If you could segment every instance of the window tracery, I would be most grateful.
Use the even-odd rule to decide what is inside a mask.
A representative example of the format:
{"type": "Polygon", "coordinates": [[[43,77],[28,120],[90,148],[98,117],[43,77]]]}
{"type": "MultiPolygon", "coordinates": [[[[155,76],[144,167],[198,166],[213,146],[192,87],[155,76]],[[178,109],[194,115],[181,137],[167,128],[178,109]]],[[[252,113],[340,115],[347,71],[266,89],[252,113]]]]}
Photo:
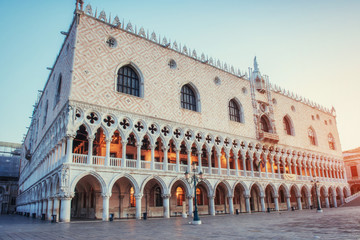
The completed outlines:
{"type": "Polygon", "coordinates": [[[135,96],[140,97],[140,82],[139,77],[135,70],[129,65],[126,65],[119,69],[118,73],[117,84],[117,91],[120,92],[131,95],[135,96]]]}
{"type": "Polygon", "coordinates": [[[195,93],[189,84],[185,84],[181,89],[181,106],[182,108],[194,111],[197,111],[197,105],[196,101],[197,101],[195,93]]]}

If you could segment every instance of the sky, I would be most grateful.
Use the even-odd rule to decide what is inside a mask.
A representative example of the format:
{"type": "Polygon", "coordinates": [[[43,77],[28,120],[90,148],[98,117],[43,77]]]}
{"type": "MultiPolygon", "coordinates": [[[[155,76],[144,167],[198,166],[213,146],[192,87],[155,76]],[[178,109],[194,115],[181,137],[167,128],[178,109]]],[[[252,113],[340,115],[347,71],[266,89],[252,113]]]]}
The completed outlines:
{"type": "MultiPolygon", "coordinates": [[[[269,76],[271,82],[300,95],[328,108],[335,107],[337,114],[337,125],[343,151],[360,146],[360,99],[359,95],[360,85],[360,1],[342,0],[301,0],[296,1],[278,0],[205,0],[184,0],[175,2],[162,0],[134,0],[130,1],[110,0],[84,0],[86,6],[89,2],[99,13],[102,9],[113,18],[117,15],[121,19],[159,34],[197,51],[221,60],[244,71],[253,65],[254,56],[257,56],[260,72],[269,76]]],[[[46,68],[53,65],[64,39],[60,32],[68,30],[73,17],[76,0],[40,0],[32,1],[26,0],[10,1],[0,0],[0,74],[0,141],[21,142],[29,124],[38,90],[42,90],[50,73],[46,68]]]]}

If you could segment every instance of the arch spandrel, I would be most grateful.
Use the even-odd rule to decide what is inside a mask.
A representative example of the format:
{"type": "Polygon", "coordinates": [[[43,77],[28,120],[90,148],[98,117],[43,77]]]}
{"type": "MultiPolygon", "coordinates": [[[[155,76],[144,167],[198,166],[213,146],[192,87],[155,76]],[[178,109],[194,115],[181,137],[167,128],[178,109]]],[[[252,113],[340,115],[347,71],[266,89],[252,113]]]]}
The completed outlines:
{"type": "Polygon", "coordinates": [[[101,188],[101,192],[103,193],[107,193],[107,186],[105,181],[102,177],[101,175],[94,171],[88,171],[81,173],[74,177],[72,181],[71,180],[70,188],[70,192],[73,193],[75,192],[75,188],[78,182],[83,178],[87,176],[92,176],[96,178],[94,179],[97,179],[101,188]]]}

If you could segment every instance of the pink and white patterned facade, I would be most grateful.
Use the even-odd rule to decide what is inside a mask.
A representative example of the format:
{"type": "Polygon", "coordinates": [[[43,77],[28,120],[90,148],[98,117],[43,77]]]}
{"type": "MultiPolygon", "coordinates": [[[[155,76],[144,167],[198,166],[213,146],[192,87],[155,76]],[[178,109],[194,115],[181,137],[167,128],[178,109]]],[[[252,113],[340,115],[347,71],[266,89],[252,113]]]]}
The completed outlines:
{"type": "Polygon", "coordinates": [[[349,193],[336,123],[335,110],[328,110],[310,101],[270,83],[268,77],[261,74],[256,59],[253,68],[246,74],[225,63],[209,58],[175,42],[171,43],[165,38],[160,39],[157,35],[121,22],[117,17],[111,22],[103,11],[96,17],[90,5],[83,8],[82,4],[75,10],[75,16],[42,94],[37,101],[30,127],[24,142],[19,185],[18,211],[39,216],[44,214],[49,220],[53,214],[61,221],[70,221],[71,217],[99,218],[107,221],[111,213],[117,218],[132,217],[141,218],[141,212],[147,212],[150,217],[162,216],[166,217],[182,215],[182,204],[186,203],[188,214],[192,215],[194,190],[184,178],[184,171],[190,171],[191,163],[196,162],[199,171],[204,172],[204,179],[199,185],[199,213],[212,215],[224,213],[234,214],[235,209],[241,212],[262,211],[266,208],[280,210],[309,208],[315,204],[313,181],[315,177],[319,182],[318,194],[323,205],[337,207],[349,193]],[[129,65],[138,74],[140,95],[135,96],[119,92],[116,87],[119,69],[129,65]],[[190,85],[196,95],[197,112],[181,108],[181,90],[184,85],[190,85]],[[229,117],[229,101],[235,101],[240,108],[241,121],[232,121],[229,117]],[[263,127],[265,121],[268,126],[266,132],[263,127]],[[109,39],[116,40],[110,46],[109,39]]]}

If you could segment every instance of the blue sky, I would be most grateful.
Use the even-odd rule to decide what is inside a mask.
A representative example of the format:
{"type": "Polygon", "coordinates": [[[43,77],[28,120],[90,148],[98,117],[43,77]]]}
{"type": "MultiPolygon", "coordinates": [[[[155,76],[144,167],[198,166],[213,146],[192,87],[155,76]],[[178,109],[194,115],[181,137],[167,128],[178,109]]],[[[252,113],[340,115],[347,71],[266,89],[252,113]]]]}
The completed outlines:
{"type": "MultiPolygon", "coordinates": [[[[269,76],[271,82],[291,90],[328,108],[335,107],[337,111],[337,123],[343,150],[360,146],[360,104],[358,90],[360,86],[360,1],[337,0],[299,1],[250,1],[231,0],[215,1],[207,0],[194,1],[187,0],[170,2],[165,0],[153,1],[85,0],[85,5],[89,3],[99,12],[104,9],[109,17],[110,11],[113,18],[117,15],[126,22],[130,21],[134,24],[186,45],[190,48],[227,62],[243,70],[251,66],[256,54],[261,72],[269,76]]],[[[0,111],[2,116],[0,120],[0,141],[20,142],[27,130],[38,90],[42,90],[50,72],[45,67],[52,67],[64,38],[59,31],[67,31],[71,22],[76,0],[48,1],[43,0],[29,1],[10,1],[0,0],[0,27],[1,31],[0,38],[0,111]]]]}

